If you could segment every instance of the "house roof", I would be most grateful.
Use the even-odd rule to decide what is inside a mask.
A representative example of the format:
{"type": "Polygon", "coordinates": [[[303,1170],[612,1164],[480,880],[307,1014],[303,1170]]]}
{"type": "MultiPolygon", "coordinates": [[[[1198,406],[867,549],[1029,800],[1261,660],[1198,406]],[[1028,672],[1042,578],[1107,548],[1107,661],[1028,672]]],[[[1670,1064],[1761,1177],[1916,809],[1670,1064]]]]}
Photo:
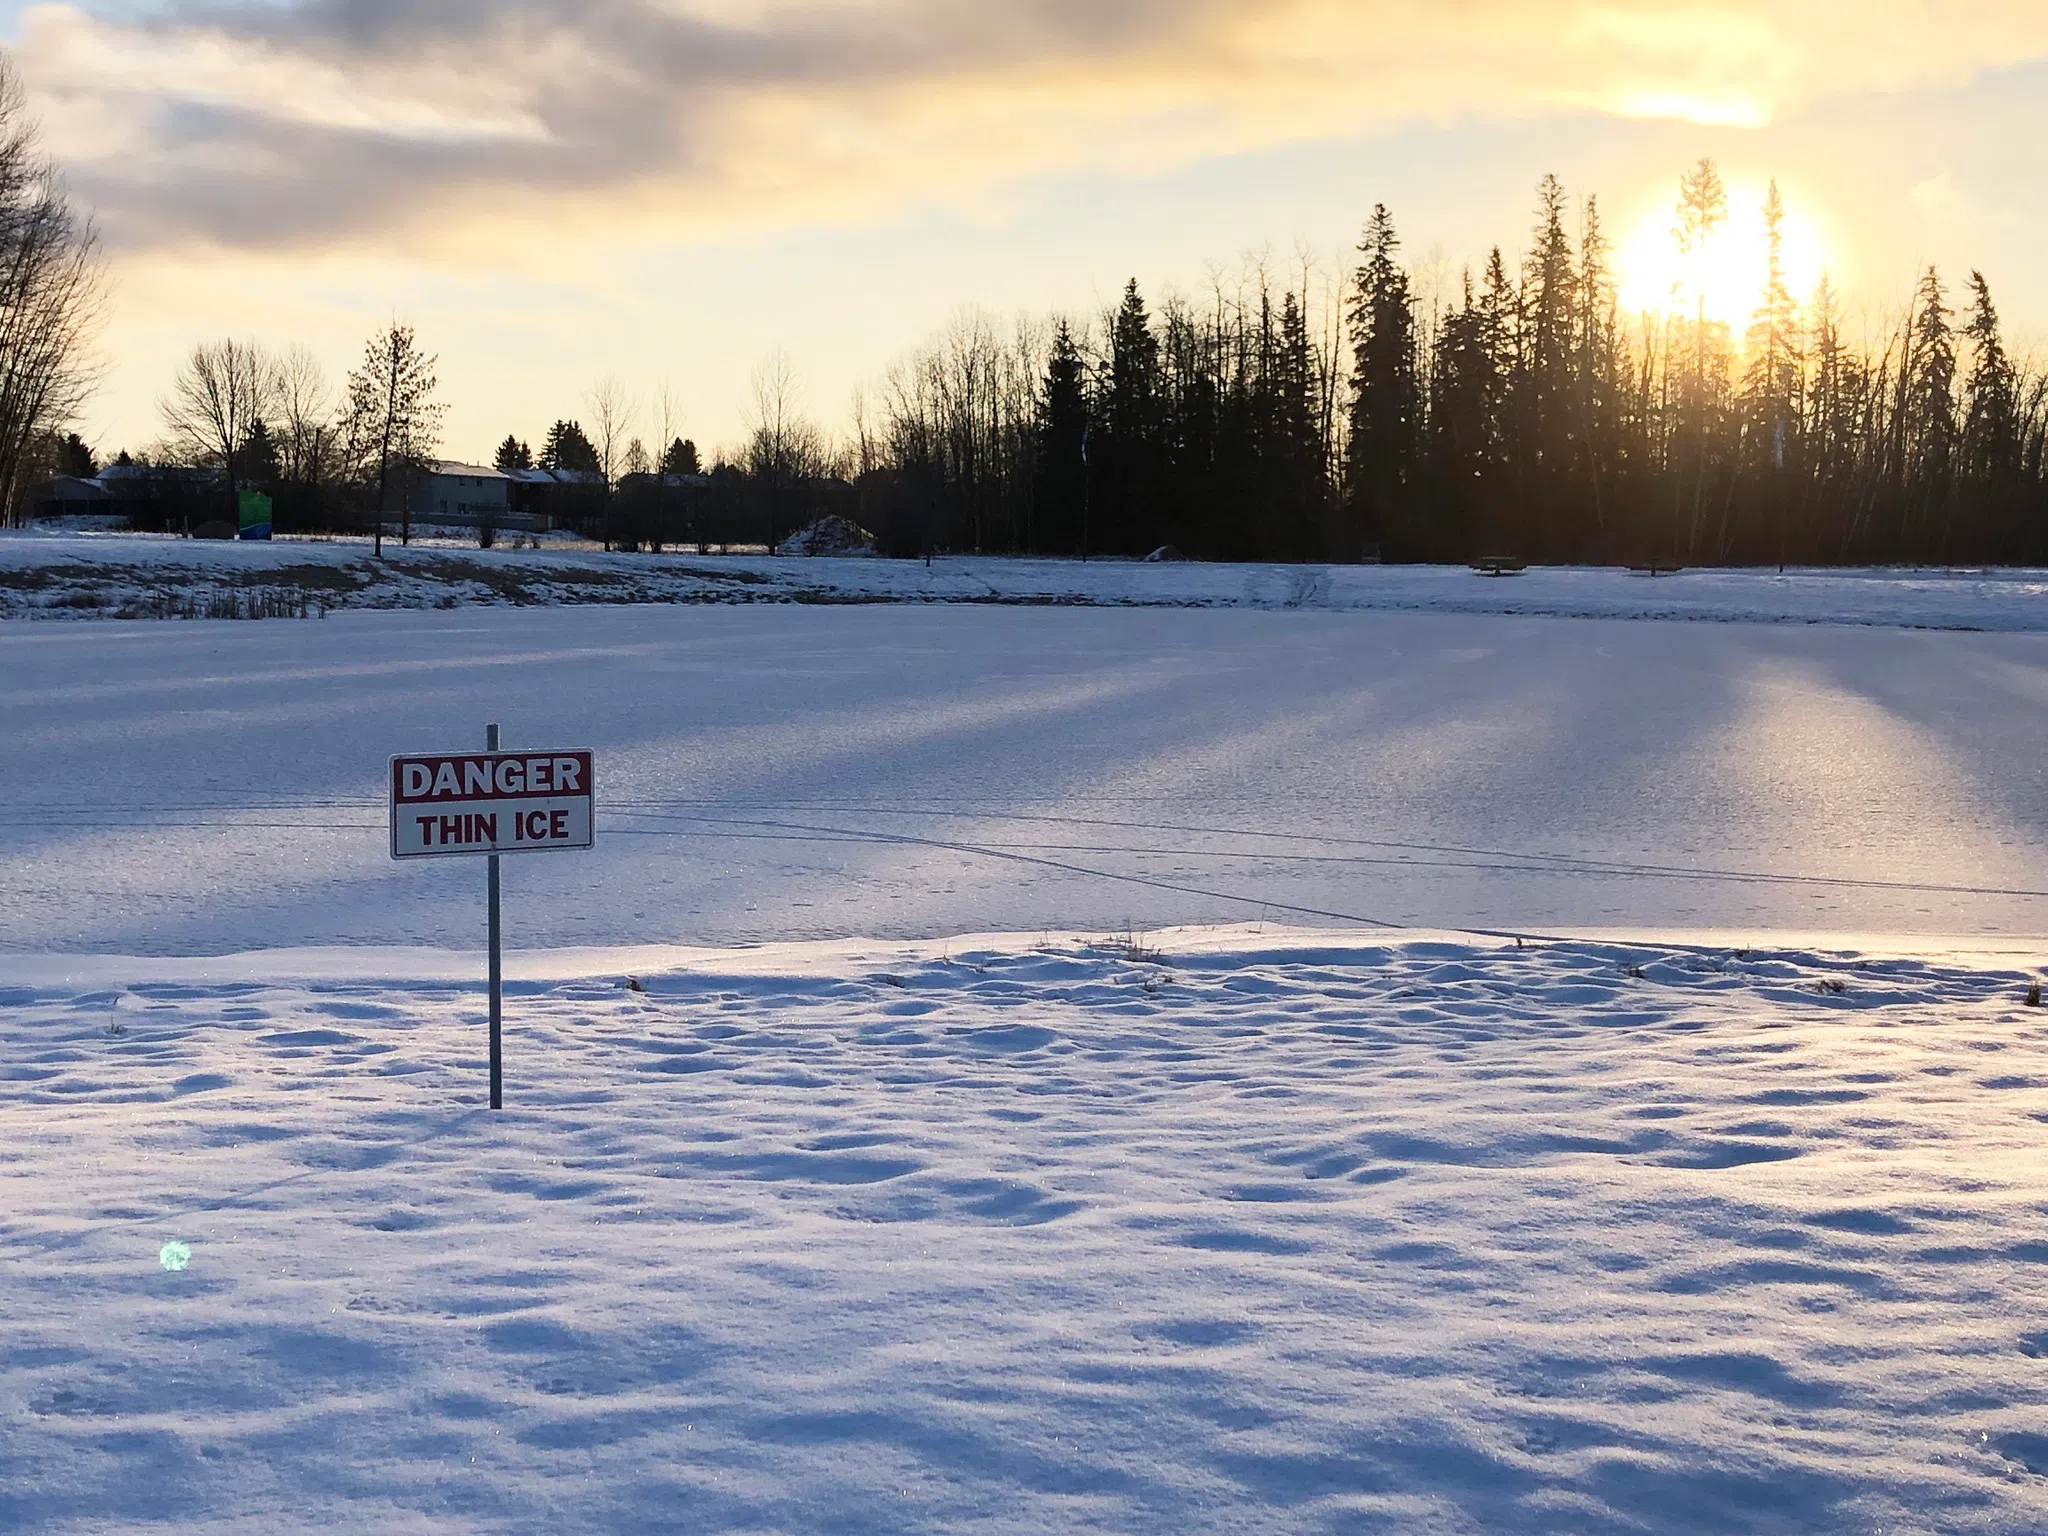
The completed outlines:
{"type": "Polygon", "coordinates": [[[429,460],[428,467],[430,472],[437,475],[468,477],[501,480],[511,478],[503,472],[493,467],[446,460],[429,460]]]}
{"type": "Polygon", "coordinates": [[[711,485],[711,478],[705,474],[685,475],[671,473],[658,476],[651,472],[635,472],[622,475],[619,483],[622,488],[629,485],[637,486],[658,483],[667,487],[700,488],[711,485]]]}
{"type": "Polygon", "coordinates": [[[40,489],[40,499],[48,501],[92,501],[108,499],[111,493],[97,480],[57,474],[44,481],[40,489]]]}
{"type": "Polygon", "coordinates": [[[96,482],[112,492],[125,484],[165,484],[210,485],[220,483],[225,477],[218,466],[151,465],[147,464],[115,464],[102,468],[96,482]]]}
{"type": "Polygon", "coordinates": [[[606,483],[601,473],[560,469],[534,468],[504,472],[505,478],[519,483],[530,484],[554,484],[596,486],[606,483]]]}

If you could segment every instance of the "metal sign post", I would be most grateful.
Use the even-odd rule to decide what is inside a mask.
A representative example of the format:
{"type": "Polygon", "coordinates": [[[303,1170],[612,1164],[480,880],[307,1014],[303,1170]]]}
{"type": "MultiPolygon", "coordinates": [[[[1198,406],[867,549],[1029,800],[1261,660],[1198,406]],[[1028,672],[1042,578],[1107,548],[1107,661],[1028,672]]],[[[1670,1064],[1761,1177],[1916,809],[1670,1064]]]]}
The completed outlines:
{"type": "MultiPolygon", "coordinates": [[[[487,894],[488,915],[489,1061],[490,1106],[493,1110],[502,1109],[502,1030],[501,889],[500,856],[494,851],[488,855],[487,894]]],[[[486,725],[486,750],[495,754],[499,746],[499,725],[493,722],[486,725]]]]}
{"type": "Polygon", "coordinates": [[[484,753],[405,756],[391,758],[390,845],[393,859],[483,854],[488,857],[487,898],[489,1005],[489,1080],[491,1108],[502,1109],[502,938],[500,857],[501,853],[588,849],[594,845],[594,754],[589,750],[511,753],[501,751],[498,724],[489,723],[484,753]]]}

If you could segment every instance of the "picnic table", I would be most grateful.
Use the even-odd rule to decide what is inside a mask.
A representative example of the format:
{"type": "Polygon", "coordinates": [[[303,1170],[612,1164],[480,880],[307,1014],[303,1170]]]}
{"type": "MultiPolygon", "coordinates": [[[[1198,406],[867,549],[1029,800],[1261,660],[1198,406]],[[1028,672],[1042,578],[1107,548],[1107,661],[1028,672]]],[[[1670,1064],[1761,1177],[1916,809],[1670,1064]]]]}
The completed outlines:
{"type": "Polygon", "coordinates": [[[1526,570],[1527,562],[1517,557],[1502,555],[1486,555],[1475,558],[1471,563],[1471,569],[1482,576],[1499,577],[1518,575],[1526,570]]]}

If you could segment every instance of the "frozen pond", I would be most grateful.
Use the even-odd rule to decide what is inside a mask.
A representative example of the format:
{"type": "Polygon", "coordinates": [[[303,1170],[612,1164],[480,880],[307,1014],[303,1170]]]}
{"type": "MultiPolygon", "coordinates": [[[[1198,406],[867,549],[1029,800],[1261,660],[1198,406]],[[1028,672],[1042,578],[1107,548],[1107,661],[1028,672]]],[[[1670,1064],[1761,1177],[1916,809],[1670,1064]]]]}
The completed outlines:
{"type": "Polygon", "coordinates": [[[1335,913],[1430,927],[2009,937],[2048,933],[2048,702],[2048,636],[1844,627],[1418,614],[900,606],[755,606],[352,612],[306,621],[0,626],[0,698],[14,791],[0,827],[0,946],[176,955],[333,942],[471,947],[479,939],[481,868],[398,866],[387,860],[381,787],[388,754],[480,745],[485,720],[502,721],[507,745],[596,747],[601,809],[598,852],[507,862],[507,924],[514,947],[1143,928],[1211,921],[1336,922],[1335,913]]]}

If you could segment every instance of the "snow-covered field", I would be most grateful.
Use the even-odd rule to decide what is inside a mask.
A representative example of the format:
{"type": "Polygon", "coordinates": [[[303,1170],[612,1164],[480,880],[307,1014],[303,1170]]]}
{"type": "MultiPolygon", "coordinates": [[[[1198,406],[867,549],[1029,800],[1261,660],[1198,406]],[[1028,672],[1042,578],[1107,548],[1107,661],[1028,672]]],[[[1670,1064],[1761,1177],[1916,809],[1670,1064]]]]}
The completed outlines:
{"type": "Polygon", "coordinates": [[[992,1532],[2028,1532],[2048,1528],[2048,1248],[2039,1149],[2048,1117],[2048,1015],[2021,1006],[2018,972],[1767,952],[1712,956],[1577,944],[1514,950],[1240,931],[1164,937],[1162,954],[1031,938],[638,956],[632,977],[603,955],[526,960],[509,1002],[509,1109],[480,1109],[481,999],[461,967],[405,954],[22,964],[0,1000],[6,1079],[0,1198],[7,1328],[0,1335],[0,1527],[10,1530],[992,1532]]]}
{"type": "MultiPolygon", "coordinates": [[[[2032,1532],[2048,1528],[2048,1016],[2024,1000],[2048,952],[2048,637],[1899,628],[1979,599],[1884,575],[1809,602],[1758,574],[1723,589],[1803,624],[1466,614],[1460,594],[1543,590],[1474,578],[1409,612],[901,604],[468,608],[265,623],[0,624],[10,797],[0,811],[0,1530],[865,1532],[2032,1532]],[[601,769],[597,851],[507,862],[508,1110],[483,1109],[480,865],[392,866],[378,791],[389,753],[471,746],[494,718],[514,745],[593,746],[601,769]],[[1516,945],[1451,928],[1580,935],[1516,945]]],[[[1686,581],[1547,572],[1588,592],[1678,594],[1686,581]]],[[[2035,630],[2017,581],[1984,604],[2035,630]]]]}

